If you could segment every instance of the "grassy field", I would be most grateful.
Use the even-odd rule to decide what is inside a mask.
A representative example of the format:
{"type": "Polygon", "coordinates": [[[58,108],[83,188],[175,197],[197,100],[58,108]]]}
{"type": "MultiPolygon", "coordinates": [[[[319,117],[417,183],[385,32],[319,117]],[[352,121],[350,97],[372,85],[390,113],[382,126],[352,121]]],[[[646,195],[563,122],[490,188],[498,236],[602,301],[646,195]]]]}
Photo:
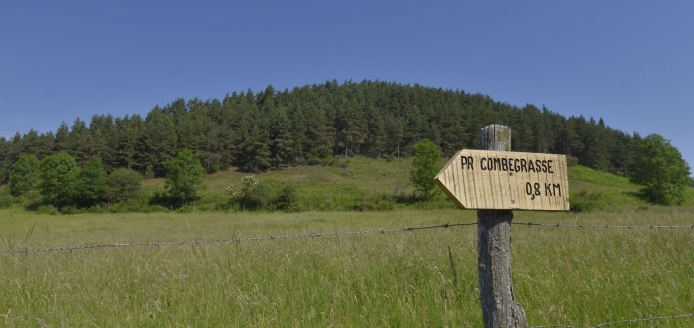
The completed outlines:
{"type": "MultiPolygon", "coordinates": [[[[278,189],[283,184],[290,184],[297,189],[298,200],[303,211],[337,211],[353,209],[384,209],[412,206],[412,203],[402,203],[389,207],[377,205],[383,199],[395,195],[411,195],[415,190],[409,183],[409,173],[411,169],[411,159],[392,161],[357,157],[342,161],[340,166],[303,166],[268,172],[257,175],[258,180],[268,184],[274,189],[278,189]]],[[[568,168],[571,195],[577,202],[585,200],[591,203],[593,209],[648,206],[647,202],[638,196],[639,186],[630,183],[629,179],[578,165],[568,168]]],[[[228,195],[222,191],[231,184],[238,184],[241,178],[249,174],[233,169],[208,176],[206,180],[208,188],[202,192],[200,200],[196,202],[200,208],[213,208],[222,209],[229,206],[228,195]]],[[[455,208],[440,191],[428,204],[415,204],[415,208],[425,209],[438,208],[455,208]]],[[[147,180],[150,193],[163,192],[164,179],[147,180]]],[[[684,205],[694,205],[694,189],[688,188],[684,205]]]]}
{"type": "MultiPolygon", "coordinates": [[[[0,255],[0,324],[9,327],[45,326],[142,327],[377,327],[481,327],[476,262],[476,226],[419,231],[328,237],[281,239],[253,242],[174,246],[126,247],[0,255]]],[[[694,231],[690,229],[622,229],[537,227],[513,226],[513,276],[517,301],[525,308],[530,326],[559,324],[583,327],[616,320],[694,313],[694,231]]],[[[206,240],[319,232],[354,231],[476,221],[475,211],[450,210],[369,212],[245,213],[202,212],[191,213],[40,215],[20,209],[15,212],[5,209],[0,210],[0,249],[38,248],[103,244],[206,240]]],[[[694,207],[671,208],[651,207],[647,210],[599,211],[588,213],[515,212],[514,222],[694,225],[694,207]]],[[[694,317],[623,325],[619,327],[694,327],[694,317]]]]}
{"type": "MultiPolygon", "coordinates": [[[[409,182],[409,173],[411,169],[411,159],[393,160],[373,159],[356,157],[338,160],[332,166],[302,166],[256,174],[257,179],[268,187],[271,200],[284,185],[294,186],[298,211],[376,211],[410,209],[453,209],[454,205],[439,191],[428,201],[412,197],[414,189],[409,182]]],[[[239,184],[242,177],[251,174],[233,169],[209,175],[205,178],[206,189],[199,192],[199,198],[188,203],[186,207],[181,208],[180,200],[167,197],[164,187],[165,179],[151,179],[144,182],[144,193],[140,198],[125,206],[116,205],[109,208],[96,208],[94,212],[145,212],[173,210],[187,212],[195,210],[212,211],[269,211],[272,203],[264,208],[251,205],[244,209],[240,203],[233,204],[224,189],[233,184],[239,184]]],[[[626,178],[576,165],[568,168],[572,209],[579,211],[618,210],[624,207],[645,208],[650,205],[638,195],[639,186],[631,184],[626,178]]],[[[6,187],[0,185],[0,208],[9,206],[13,203],[36,210],[40,205],[38,192],[28,199],[15,199],[10,196],[6,187]]],[[[694,188],[688,188],[683,206],[694,205],[694,188]]]]}

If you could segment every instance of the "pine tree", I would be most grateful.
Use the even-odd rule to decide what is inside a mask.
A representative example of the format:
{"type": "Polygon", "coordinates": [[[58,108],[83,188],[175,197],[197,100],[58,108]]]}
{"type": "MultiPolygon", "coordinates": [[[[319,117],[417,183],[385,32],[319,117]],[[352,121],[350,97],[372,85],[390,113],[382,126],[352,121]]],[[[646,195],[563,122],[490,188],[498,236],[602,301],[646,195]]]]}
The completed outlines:
{"type": "Polygon", "coordinates": [[[338,147],[344,151],[344,156],[346,157],[350,154],[355,154],[359,152],[359,148],[364,142],[364,137],[366,130],[366,123],[363,110],[358,102],[354,98],[351,102],[345,98],[339,108],[338,115],[338,147]]]}
{"type": "Polygon", "coordinates": [[[55,133],[55,139],[53,151],[54,153],[63,152],[67,152],[69,148],[69,129],[68,125],[63,121],[55,133]]]}
{"type": "Polygon", "coordinates": [[[273,167],[278,168],[293,164],[296,156],[294,145],[291,132],[291,124],[284,109],[276,109],[275,112],[270,114],[271,121],[270,128],[271,162],[273,167]]]}
{"type": "Polygon", "coordinates": [[[86,126],[85,122],[77,118],[73,124],[68,135],[68,148],[67,152],[76,160],[78,164],[85,164],[90,158],[96,154],[95,143],[92,139],[86,126]]]}
{"type": "Polygon", "coordinates": [[[163,162],[168,159],[174,157],[176,153],[178,136],[173,132],[176,131],[173,119],[169,113],[162,110],[156,106],[147,116],[143,125],[139,147],[138,156],[137,160],[142,167],[152,166],[155,176],[162,176],[164,172],[163,162]]]}
{"type": "Polygon", "coordinates": [[[142,158],[144,154],[138,156],[138,143],[140,139],[143,127],[143,121],[139,115],[135,114],[130,118],[127,114],[123,119],[117,118],[115,120],[115,124],[117,131],[117,140],[115,150],[116,158],[115,162],[117,167],[122,167],[134,170],[140,168],[140,165],[137,159],[142,158]]]}

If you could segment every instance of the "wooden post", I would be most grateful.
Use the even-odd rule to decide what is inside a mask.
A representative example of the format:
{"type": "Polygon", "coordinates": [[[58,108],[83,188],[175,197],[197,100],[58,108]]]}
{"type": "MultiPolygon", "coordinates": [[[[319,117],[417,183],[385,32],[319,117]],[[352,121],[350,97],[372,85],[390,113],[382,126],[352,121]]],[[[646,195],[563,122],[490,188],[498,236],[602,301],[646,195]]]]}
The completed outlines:
{"type": "MultiPolygon", "coordinates": [[[[483,323],[485,328],[526,328],[525,310],[515,301],[512,283],[511,258],[511,223],[513,216],[512,210],[478,210],[478,274],[483,323]]],[[[480,137],[480,150],[511,151],[511,128],[500,125],[489,125],[482,129],[480,137]]]]}

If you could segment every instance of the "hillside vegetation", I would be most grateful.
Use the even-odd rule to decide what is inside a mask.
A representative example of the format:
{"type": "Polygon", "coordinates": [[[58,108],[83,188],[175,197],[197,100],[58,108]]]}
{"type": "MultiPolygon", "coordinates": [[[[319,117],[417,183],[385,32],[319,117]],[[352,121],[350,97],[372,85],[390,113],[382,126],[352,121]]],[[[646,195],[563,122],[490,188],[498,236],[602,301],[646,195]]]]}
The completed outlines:
{"type": "MultiPolygon", "coordinates": [[[[413,196],[414,189],[409,182],[412,158],[397,160],[374,159],[358,156],[335,161],[332,165],[297,166],[275,171],[254,174],[258,181],[268,186],[268,198],[272,199],[282,187],[288,185],[294,187],[298,211],[338,211],[391,210],[399,208],[430,209],[437,208],[454,208],[453,203],[449,201],[443,193],[437,191],[431,199],[424,201],[413,196]]],[[[207,175],[204,180],[207,188],[200,192],[200,197],[181,208],[180,201],[167,196],[164,187],[164,179],[149,179],[144,181],[144,192],[137,200],[130,202],[128,206],[117,207],[112,211],[160,211],[169,210],[188,211],[199,210],[268,211],[272,204],[264,206],[249,205],[244,209],[242,204],[232,202],[229,195],[224,189],[229,186],[239,184],[242,178],[250,174],[236,168],[207,175]]],[[[627,178],[577,165],[568,166],[570,198],[572,210],[581,211],[628,206],[635,207],[645,207],[649,205],[638,193],[639,186],[630,183],[627,178]]],[[[15,200],[8,195],[5,187],[0,187],[0,207],[5,207],[15,200]]],[[[684,205],[694,205],[694,188],[688,188],[684,205]]],[[[105,212],[109,209],[93,208],[84,211],[105,212]]],[[[30,206],[30,200],[23,204],[30,206]]],[[[74,213],[76,209],[68,208],[74,213]]],[[[444,164],[443,158],[439,164],[444,164]]]]}
{"type": "Polygon", "coordinates": [[[117,118],[110,114],[95,115],[88,121],[77,117],[72,124],[64,123],[55,130],[42,133],[32,130],[23,135],[18,133],[10,139],[0,137],[0,184],[7,182],[9,175],[20,156],[24,154],[35,155],[39,161],[58,152],[67,152],[83,167],[91,157],[99,156],[108,174],[116,168],[132,168],[147,177],[164,177],[166,172],[163,163],[185,149],[199,153],[202,165],[210,174],[239,166],[250,173],[307,164],[319,164],[332,161],[335,156],[364,156],[372,158],[402,158],[412,155],[413,145],[425,138],[431,140],[447,158],[461,148],[479,149],[479,129],[489,124],[503,124],[513,129],[513,150],[520,151],[565,154],[585,166],[624,175],[632,171],[641,137],[610,128],[601,118],[565,117],[546,108],[527,104],[522,107],[496,101],[485,95],[423,86],[366,80],[358,83],[347,81],[341,84],[333,81],[278,91],[269,85],[265,90],[228,93],[223,99],[176,99],[167,105],[155,106],[146,115],[143,108],[132,108],[135,114],[117,118]]]}

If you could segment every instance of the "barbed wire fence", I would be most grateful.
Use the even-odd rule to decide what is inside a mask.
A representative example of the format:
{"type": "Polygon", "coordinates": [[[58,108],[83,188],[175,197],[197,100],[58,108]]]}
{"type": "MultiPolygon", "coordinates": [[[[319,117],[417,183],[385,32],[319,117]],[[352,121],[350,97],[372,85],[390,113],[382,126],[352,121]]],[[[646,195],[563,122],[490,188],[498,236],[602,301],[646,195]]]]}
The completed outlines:
{"type": "MultiPolygon", "coordinates": [[[[58,247],[54,248],[22,249],[0,250],[0,254],[17,253],[50,252],[48,251],[68,251],[105,248],[132,247],[201,244],[228,243],[254,241],[275,240],[297,238],[305,238],[368,234],[379,233],[383,234],[388,233],[437,229],[468,226],[476,226],[478,222],[471,222],[467,223],[443,224],[438,225],[389,229],[324,233],[318,233],[254,237],[211,240],[206,240],[171,242],[135,243],[121,243],[81,246],[58,247]]],[[[597,224],[574,224],[552,223],[512,222],[512,225],[524,226],[578,228],[601,228],[624,229],[690,229],[694,230],[694,225],[686,226],[644,225],[619,225],[597,224]]],[[[632,319],[602,323],[588,328],[597,328],[612,325],[638,322],[663,320],[690,317],[694,317],[694,313],[667,316],[632,319]]],[[[586,328],[582,327],[565,325],[545,325],[541,326],[528,326],[528,328],[586,328]]]]}
{"type": "MultiPolygon", "coordinates": [[[[689,317],[694,317],[694,313],[692,314],[674,315],[670,316],[658,317],[654,317],[639,319],[631,319],[604,323],[593,326],[587,328],[597,328],[606,326],[610,325],[628,323],[660,320],[669,319],[689,317]]],[[[573,326],[561,325],[548,325],[544,326],[530,326],[526,328],[586,328],[584,327],[573,326]]]]}
{"type": "Polygon", "coordinates": [[[441,228],[445,228],[461,226],[468,226],[477,225],[476,221],[475,223],[444,224],[440,225],[391,229],[340,232],[324,233],[318,233],[257,237],[238,238],[215,240],[190,241],[172,242],[136,243],[119,243],[84,246],[79,246],[52,248],[4,250],[0,251],[0,253],[23,253],[53,251],[68,251],[88,249],[145,246],[181,245],[198,244],[206,244],[270,240],[286,239],[293,238],[319,237],[330,236],[369,234],[374,233],[387,233],[407,231],[425,230],[441,228]]]}

